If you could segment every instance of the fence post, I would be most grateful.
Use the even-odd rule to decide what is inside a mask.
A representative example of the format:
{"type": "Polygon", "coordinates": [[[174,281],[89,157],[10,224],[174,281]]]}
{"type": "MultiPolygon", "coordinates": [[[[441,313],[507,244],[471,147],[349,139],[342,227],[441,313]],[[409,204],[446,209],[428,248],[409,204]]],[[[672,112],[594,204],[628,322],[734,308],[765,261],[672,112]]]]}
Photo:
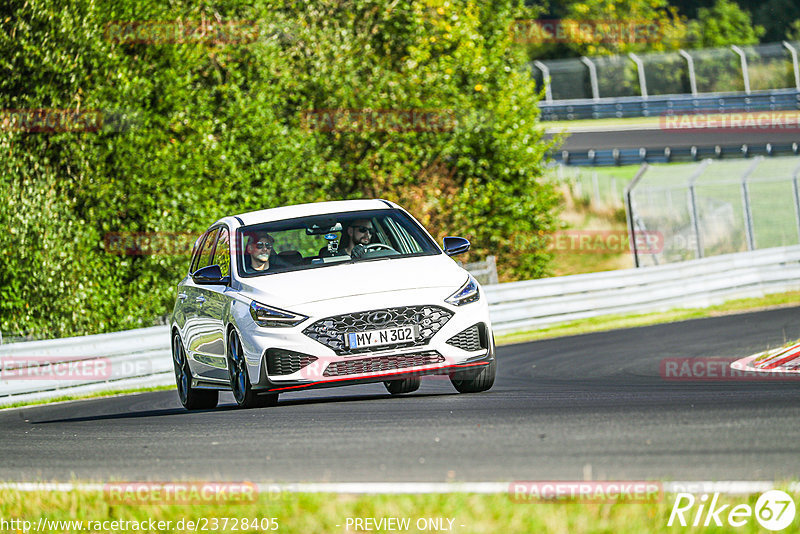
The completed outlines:
{"type": "Polygon", "coordinates": [[[647,99],[648,97],[646,78],[643,61],[634,53],[629,53],[630,59],[636,64],[637,68],[642,98],[647,99]]]}
{"type": "Polygon", "coordinates": [[[741,177],[742,196],[743,202],[745,230],[748,250],[749,251],[755,250],[755,242],[752,215],[752,209],[749,194],[749,190],[747,181],[749,177],[761,163],[763,156],[758,156],[741,177]]]}
{"type": "Polygon", "coordinates": [[[792,180],[794,196],[794,204],[798,229],[798,242],[800,245],[800,187],[798,184],[798,175],[800,175],[800,164],[795,169],[793,173],[793,180],[792,180]]]}
{"type": "Polygon", "coordinates": [[[634,255],[635,267],[640,267],[635,235],[635,227],[634,218],[635,216],[632,199],[632,194],[633,190],[636,186],[649,167],[649,165],[645,162],[640,167],[631,182],[625,187],[624,194],[629,235],[630,242],[633,250],[634,255]]]}
{"type": "Polygon", "coordinates": [[[690,85],[691,92],[693,96],[697,96],[697,88],[695,72],[693,59],[690,54],[683,50],[679,50],[679,54],[687,61],[687,63],[690,85]]]}
{"type": "Polygon", "coordinates": [[[533,61],[533,63],[543,74],[543,81],[545,88],[545,100],[549,103],[553,101],[550,71],[548,67],[542,62],[538,60],[533,61]]]}
{"type": "Polygon", "coordinates": [[[800,67],[798,63],[798,54],[796,48],[786,41],[783,42],[784,47],[788,49],[792,57],[793,68],[796,88],[800,91],[800,67]]]}
{"type": "Polygon", "coordinates": [[[496,265],[496,257],[493,255],[491,255],[486,257],[486,264],[488,272],[488,277],[489,285],[497,284],[499,283],[496,265]]]}
{"type": "Polygon", "coordinates": [[[599,91],[599,87],[596,69],[596,67],[592,61],[586,56],[582,56],[580,60],[588,67],[590,76],[590,80],[593,98],[596,102],[600,98],[599,91]]]}
{"type": "Polygon", "coordinates": [[[745,93],[749,95],[751,93],[749,76],[748,67],[746,56],[744,51],[740,47],[736,45],[732,45],[731,48],[740,58],[743,79],[744,83],[745,93]]]}
{"type": "Polygon", "coordinates": [[[695,185],[696,180],[702,175],[706,168],[711,163],[711,159],[705,159],[700,165],[698,169],[689,179],[690,218],[694,229],[696,244],[696,258],[703,258],[703,249],[699,227],[699,218],[697,208],[695,185]]]}

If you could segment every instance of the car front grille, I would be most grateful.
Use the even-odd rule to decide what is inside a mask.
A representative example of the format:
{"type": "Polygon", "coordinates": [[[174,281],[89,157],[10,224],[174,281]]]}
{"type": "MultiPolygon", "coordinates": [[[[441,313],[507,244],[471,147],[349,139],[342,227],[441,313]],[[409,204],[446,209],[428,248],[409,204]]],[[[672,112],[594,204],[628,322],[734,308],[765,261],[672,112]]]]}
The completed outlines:
{"type": "Polygon", "coordinates": [[[331,348],[339,355],[357,354],[372,351],[425,345],[449,320],[454,314],[440,306],[425,305],[419,306],[396,307],[345,314],[318,320],[303,331],[305,335],[331,348]],[[390,328],[411,325],[419,325],[419,336],[416,340],[372,347],[350,349],[345,341],[346,333],[390,328]]]}
{"type": "Polygon", "coordinates": [[[319,359],[313,356],[279,349],[269,349],[266,356],[268,373],[270,376],[287,375],[297,372],[319,359]]]}
{"type": "Polygon", "coordinates": [[[436,351],[427,351],[426,352],[398,355],[394,355],[356,359],[331,363],[325,370],[322,376],[331,377],[358,374],[372,373],[414,367],[427,365],[444,362],[445,358],[436,351]]]}
{"type": "Polygon", "coordinates": [[[477,324],[470,327],[449,339],[448,339],[446,343],[466,351],[475,351],[486,348],[481,342],[480,326],[477,324]]]}

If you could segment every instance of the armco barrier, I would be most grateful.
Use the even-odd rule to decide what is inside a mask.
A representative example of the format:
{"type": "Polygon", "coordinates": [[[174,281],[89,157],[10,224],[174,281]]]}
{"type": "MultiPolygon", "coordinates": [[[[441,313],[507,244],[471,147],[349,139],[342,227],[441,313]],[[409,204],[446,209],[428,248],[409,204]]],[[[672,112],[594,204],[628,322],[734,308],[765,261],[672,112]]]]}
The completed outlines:
{"type": "Polygon", "coordinates": [[[490,305],[492,322],[496,332],[506,332],[608,314],[656,311],[679,307],[703,307],[734,298],[758,297],[770,293],[795,290],[800,290],[800,245],[725,255],[665,265],[508,283],[486,288],[485,292],[490,305]]]}
{"type": "Polygon", "coordinates": [[[780,143],[730,145],[698,146],[675,147],[667,146],[662,149],[632,148],[594,149],[574,151],[563,150],[552,154],[553,159],[559,163],[576,166],[612,166],[629,165],[645,163],[662,163],[699,161],[706,158],[721,159],[749,158],[756,156],[795,156],[800,155],[800,143],[780,143]]]}
{"type": "Polygon", "coordinates": [[[21,401],[42,400],[67,395],[83,394],[98,391],[119,389],[123,390],[174,383],[169,340],[169,330],[166,325],[149,328],[95,335],[0,345],[0,405],[21,401]]]}
{"type": "MultiPolygon", "coordinates": [[[[608,314],[656,311],[679,307],[703,307],[734,298],[758,297],[769,293],[800,290],[800,245],[719,256],[659,266],[576,275],[484,286],[484,293],[489,302],[492,321],[496,332],[500,333],[608,314]]],[[[108,334],[0,345],[0,362],[9,359],[25,363],[28,367],[28,377],[22,380],[0,378],[0,405],[110,389],[130,389],[152,385],[172,384],[174,380],[170,351],[168,326],[148,328],[108,334]],[[103,373],[84,378],[35,379],[39,375],[47,375],[48,369],[38,367],[37,358],[46,360],[48,366],[73,362],[102,361],[103,373]]]]}
{"type": "Polygon", "coordinates": [[[696,95],[677,94],[673,95],[652,95],[646,98],[639,96],[608,98],[543,101],[539,103],[542,121],[556,121],[590,119],[639,117],[655,117],[696,112],[711,113],[773,111],[795,110],[800,109],[800,89],[777,89],[750,93],[712,93],[696,95]]]}

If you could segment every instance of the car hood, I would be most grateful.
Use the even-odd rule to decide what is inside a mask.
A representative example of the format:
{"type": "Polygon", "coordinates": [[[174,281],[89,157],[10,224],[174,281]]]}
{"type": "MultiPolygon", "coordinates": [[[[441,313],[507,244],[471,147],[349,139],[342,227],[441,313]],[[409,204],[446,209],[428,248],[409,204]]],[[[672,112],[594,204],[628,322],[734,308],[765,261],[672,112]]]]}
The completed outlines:
{"type": "Polygon", "coordinates": [[[445,254],[434,256],[374,260],[355,263],[345,263],[293,272],[289,272],[242,279],[242,293],[266,304],[287,307],[315,302],[352,296],[426,288],[451,288],[455,291],[466,281],[467,273],[445,254]]]}

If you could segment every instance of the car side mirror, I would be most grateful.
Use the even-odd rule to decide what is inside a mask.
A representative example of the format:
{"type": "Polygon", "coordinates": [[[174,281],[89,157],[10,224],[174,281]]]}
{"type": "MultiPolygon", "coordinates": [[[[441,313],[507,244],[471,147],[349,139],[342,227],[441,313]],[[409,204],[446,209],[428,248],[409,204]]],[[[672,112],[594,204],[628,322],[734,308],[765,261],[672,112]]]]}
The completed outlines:
{"type": "Polygon", "coordinates": [[[228,276],[223,277],[220,266],[215,264],[199,269],[192,274],[192,280],[199,285],[226,285],[230,283],[230,277],[228,276]]]}
{"type": "Polygon", "coordinates": [[[460,237],[453,237],[449,236],[443,238],[443,251],[449,256],[457,255],[468,251],[470,247],[470,243],[467,239],[460,237]]]}

